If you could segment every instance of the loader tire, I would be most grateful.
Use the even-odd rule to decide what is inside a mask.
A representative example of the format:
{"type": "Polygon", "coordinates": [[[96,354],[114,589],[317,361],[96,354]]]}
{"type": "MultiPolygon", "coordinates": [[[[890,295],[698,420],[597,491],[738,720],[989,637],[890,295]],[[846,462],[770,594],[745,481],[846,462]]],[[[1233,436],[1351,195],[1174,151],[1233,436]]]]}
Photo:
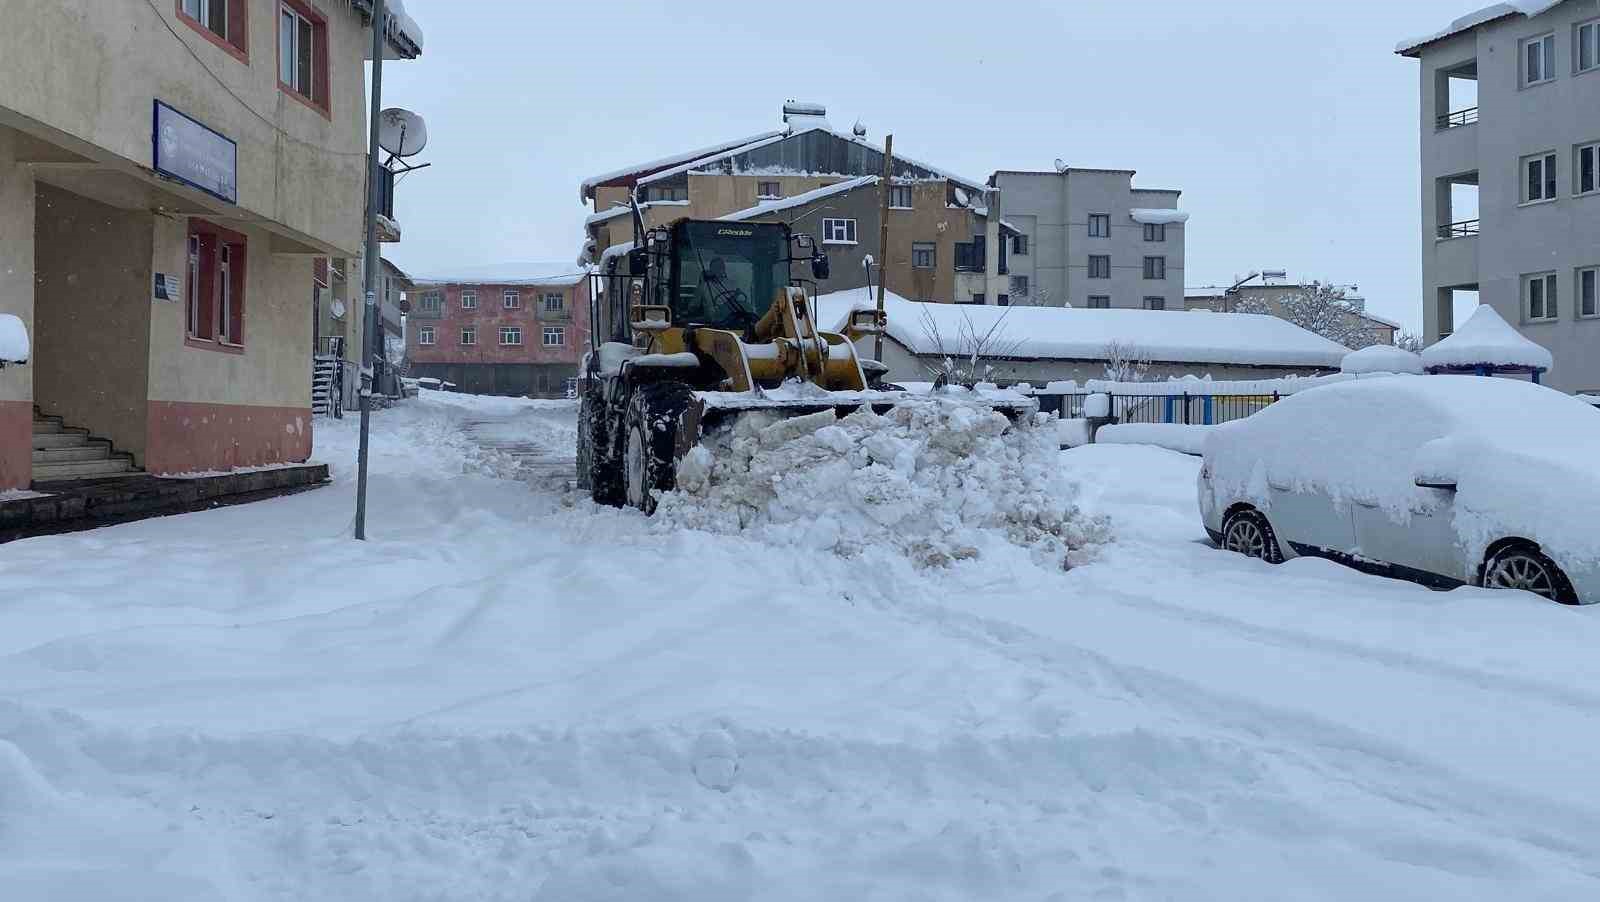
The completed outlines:
{"type": "Polygon", "coordinates": [[[592,498],[598,505],[621,506],[625,500],[621,460],[614,440],[615,430],[610,427],[607,406],[601,397],[586,395],[580,404],[577,456],[579,486],[589,489],[592,498]]]}
{"type": "Polygon", "coordinates": [[[649,515],[655,512],[658,494],[675,489],[677,435],[683,413],[693,401],[693,391],[686,385],[673,381],[640,386],[630,398],[624,419],[622,470],[627,503],[649,515]]]}

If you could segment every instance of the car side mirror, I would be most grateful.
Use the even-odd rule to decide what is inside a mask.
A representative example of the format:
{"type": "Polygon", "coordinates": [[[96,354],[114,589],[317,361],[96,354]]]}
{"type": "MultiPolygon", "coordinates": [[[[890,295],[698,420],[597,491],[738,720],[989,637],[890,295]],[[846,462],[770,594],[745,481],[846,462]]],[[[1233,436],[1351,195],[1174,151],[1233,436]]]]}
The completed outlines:
{"type": "Polygon", "coordinates": [[[649,250],[644,248],[637,248],[628,252],[629,275],[635,277],[642,277],[648,274],[649,260],[649,250]]]}
{"type": "Polygon", "coordinates": [[[811,258],[813,276],[816,281],[824,281],[828,279],[830,274],[830,264],[827,255],[819,253],[811,258]]]}

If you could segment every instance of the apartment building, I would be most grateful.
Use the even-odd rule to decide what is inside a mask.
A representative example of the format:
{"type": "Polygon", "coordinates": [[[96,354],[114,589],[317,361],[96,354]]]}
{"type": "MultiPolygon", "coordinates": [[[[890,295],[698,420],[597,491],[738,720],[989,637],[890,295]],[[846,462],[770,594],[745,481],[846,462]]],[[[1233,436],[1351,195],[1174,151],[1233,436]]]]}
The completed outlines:
{"type": "Polygon", "coordinates": [[[1551,351],[1555,361],[1547,383],[1569,392],[1600,389],[1600,205],[1600,9],[1594,0],[1498,4],[1457,20],[1436,34],[1399,43],[1397,53],[1419,61],[1424,333],[1430,343],[1452,333],[1473,297],[1492,307],[1527,338],[1551,351]]]}
{"type": "Polygon", "coordinates": [[[568,264],[530,263],[468,269],[416,278],[409,294],[412,304],[406,322],[406,358],[410,377],[440,379],[470,393],[512,396],[560,397],[577,375],[579,361],[588,348],[589,306],[589,274],[568,264]]]}
{"type": "Polygon", "coordinates": [[[1015,235],[1010,240],[1008,291],[1015,303],[1025,297],[1030,304],[1057,307],[1184,310],[1184,261],[1187,214],[1176,209],[1181,191],[1133,188],[1134,170],[1078,169],[1062,165],[1051,171],[1000,170],[990,177],[990,207],[1015,235]]]}
{"type": "MultiPolygon", "coordinates": [[[[364,60],[371,47],[370,3],[360,0],[248,0],[63,3],[53,0],[13,0],[0,30],[0,311],[20,316],[34,337],[32,361],[0,370],[0,488],[26,486],[34,472],[33,407],[108,440],[143,470],[165,474],[304,460],[311,453],[310,368],[315,259],[356,256],[361,245],[367,162],[364,60]]],[[[398,6],[385,24],[389,54],[412,59],[421,53],[421,33],[398,6]]]]}
{"type": "Polygon", "coordinates": [[[785,221],[798,233],[810,234],[832,260],[832,275],[824,291],[865,285],[864,256],[874,258],[873,280],[884,279],[891,290],[910,298],[937,302],[1004,303],[1009,289],[1001,224],[988,216],[985,186],[895,153],[890,200],[890,244],[887,253],[878,253],[881,207],[878,184],[883,172],[883,149],[867,141],[865,128],[835,131],[820,104],[785,103],[782,128],[622,168],[583,181],[580,197],[595,210],[586,220],[586,257],[597,262],[608,248],[634,240],[630,197],[637,197],[647,228],[680,218],[785,221]]]}

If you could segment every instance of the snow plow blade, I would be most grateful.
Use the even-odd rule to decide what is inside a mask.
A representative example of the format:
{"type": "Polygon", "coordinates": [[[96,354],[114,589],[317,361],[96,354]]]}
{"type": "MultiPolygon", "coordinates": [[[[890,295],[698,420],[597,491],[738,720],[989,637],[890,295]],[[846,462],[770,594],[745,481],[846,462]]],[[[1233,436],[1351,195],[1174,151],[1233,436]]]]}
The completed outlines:
{"type": "Polygon", "coordinates": [[[881,415],[908,401],[934,401],[947,400],[987,406],[1014,422],[1038,412],[1038,404],[1034,398],[1003,390],[971,390],[954,388],[925,393],[913,393],[900,390],[824,391],[805,383],[765,392],[695,392],[694,400],[683,413],[677,433],[677,455],[680,460],[708,432],[744,413],[769,412],[785,418],[806,416],[828,411],[841,418],[863,408],[868,408],[881,415]]]}

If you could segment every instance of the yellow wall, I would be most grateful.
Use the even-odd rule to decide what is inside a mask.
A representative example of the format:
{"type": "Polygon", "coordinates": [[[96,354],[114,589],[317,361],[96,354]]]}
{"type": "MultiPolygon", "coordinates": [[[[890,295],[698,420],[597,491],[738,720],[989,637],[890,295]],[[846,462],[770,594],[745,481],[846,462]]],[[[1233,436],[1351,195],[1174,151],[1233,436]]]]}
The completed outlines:
{"type": "Polygon", "coordinates": [[[64,417],[68,424],[87,427],[142,462],[146,441],[148,330],[153,291],[151,214],[114,209],[47,185],[39,185],[37,202],[34,387],[36,403],[45,413],[64,417]]]}

